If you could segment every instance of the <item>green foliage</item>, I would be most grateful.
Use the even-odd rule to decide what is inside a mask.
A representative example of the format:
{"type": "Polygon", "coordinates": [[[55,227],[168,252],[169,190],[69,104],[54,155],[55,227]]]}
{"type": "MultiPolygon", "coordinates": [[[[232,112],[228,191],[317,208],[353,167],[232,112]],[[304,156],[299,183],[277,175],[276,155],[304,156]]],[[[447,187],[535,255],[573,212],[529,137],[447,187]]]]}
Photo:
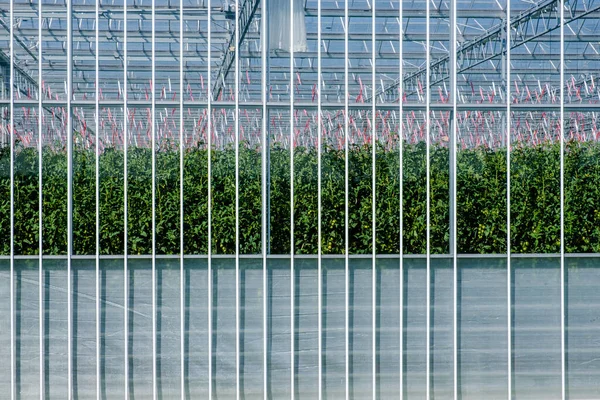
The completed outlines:
{"type": "MultiPolygon", "coordinates": [[[[515,147],[511,154],[511,248],[515,253],[555,253],[560,251],[560,148],[558,144],[544,144],[533,147],[515,147]]],[[[503,253],[506,249],[506,149],[478,149],[459,150],[457,157],[457,245],[460,253],[503,253]]],[[[567,143],[565,154],[565,244],[567,252],[600,252],[600,143],[567,143]]],[[[14,241],[16,254],[33,255],[39,251],[39,157],[36,149],[17,146],[14,156],[14,241]]],[[[124,250],[125,162],[122,150],[107,149],[99,157],[99,189],[100,254],[122,254],[124,250]]],[[[149,149],[129,148],[127,159],[128,254],[149,254],[152,250],[152,153],[149,149]]],[[[184,151],[183,191],[184,203],[184,254],[206,254],[208,250],[208,168],[209,150],[193,147],[184,151]]],[[[315,254],[318,250],[318,152],[312,148],[296,148],[293,153],[294,196],[293,201],[295,254],[315,254]]],[[[180,152],[162,148],[155,153],[156,253],[175,254],[180,252],[180,152]]],[[[403,145],[403,251],[407,254],[424,253],[426,249],[426,148],[424,143],[403,145]]],[[[67,248],[67,159],[65,150],[43,150],[42,191],[44,254],[66,254],[67,248]]],[[[372,249],[372,147],[357,147],[348,150],[348,203],[349,249],[352,254],[370,253],[372,249]]],[[[210,151],[212,170],[212,253],[233,254],[236,248],[235,171],[236,152],[234,148],[210,151]]],[[[377,253],[399,253],[400,223],[400,153],[380,147],[375,153],[377,253]]],[[[326,148],[321,153],[322,250],[324,254],[342,254],[345,250],[345,151],[326,148]]],[[[239,244],[241,253],[260,253],[262,226],[262,157],[260,151],[244,144],[239,147],[239,244]]],[[[73,248],[75,254],[94,254],[96,239],[96,157],[93,151],[76,148],[73,154],[73,248]]],[[[274,146],[269,153],[271,253],[290,253],[290,150],[274,146]]],[[[434,146],[430,148],[430,248],[432,253],[447,253],[449,249],[449,153],[447,148],[434,146]]],[[[10,151],[0,148],[0,254],[10,254],[10,151]]]]}

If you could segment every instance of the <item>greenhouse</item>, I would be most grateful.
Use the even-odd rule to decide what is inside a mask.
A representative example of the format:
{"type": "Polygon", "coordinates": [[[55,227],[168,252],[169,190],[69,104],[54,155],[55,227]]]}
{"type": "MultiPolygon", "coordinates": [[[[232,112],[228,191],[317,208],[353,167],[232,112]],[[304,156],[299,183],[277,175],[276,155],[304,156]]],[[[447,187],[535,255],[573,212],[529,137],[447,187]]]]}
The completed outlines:
{"type": "Polygon", "coordinates": [[[600,95],[600,0],[0,0],[0,358],[0,397],[10,399],[581,399],[600,398],[600,95]]]}

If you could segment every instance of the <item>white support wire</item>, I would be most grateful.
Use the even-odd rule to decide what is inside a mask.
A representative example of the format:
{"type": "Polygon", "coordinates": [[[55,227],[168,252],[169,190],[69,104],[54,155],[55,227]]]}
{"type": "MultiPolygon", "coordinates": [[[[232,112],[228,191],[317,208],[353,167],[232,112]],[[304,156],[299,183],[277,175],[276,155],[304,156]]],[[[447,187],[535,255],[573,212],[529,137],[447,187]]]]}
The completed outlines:
{"type": "Polygon", "coordinates": [[[451,169],[450,174],[451,178],[450,199],[450,213],[451,227],[450,238],[453,269],[453,396],[454,400],[458,400],[459,396],[458,376],[458,282],[457,235],[457,141],[457,117],[458,113],[457,104],[457,39],[457,0],[451,1],[451,17],[450,26],[451,32],[450,36],[451,44],[451,66],[450,70],[451,76],[452,115],[450,120],[451,122],[451,169]]]}
{"type": "Polygon", "coordinates": [[[511,181],[510,177],[511,171],[510,165],[511,155],[511,86],[510,82],[511,70],[511,63],[510,59],[511,53],[511,25],[510,21],[511,11],[511,0],[507,0],[506,13],[506,131],[507,159],[506,163],[507,175],[506,177],[507,181],[507,242],[507,334],[507,394],[508,400],[512,400],[512,302],[512,294],[511,283],[512,279],[511,262],[511,219],[510,215],[511,207],[511,181]]]}
{"type": "Polygon", "coordinates": [[[294,1],[301,1],[299,0],[290,0],[290,119],[290,179],[290,396],[291,400],[295,399],[295,325],[295,285],[294,244],[294,146],[295,135],[294,132],[295,127],[294,112],[294,82],[295,84],[294,75],[294,1]]]}
{"type": "MultiPolygon", "coordinates": [[[[95,256],[95,327],[96,375],[96,399],[101,400],[101,364],[100,360],[101,354],[100,338],[101,332],[100,287],[100,219],[99,215],[100,211],[100,184],[99,161],[99,143],[100,127],[99,86],[100,82],[99,77],[99,48],[100,44],[99,39],[99,0],[95,5],[95,102],[95,226],[96,230],[95,235],[96,252],[95,256]]],[[[39,59],[41,60],[41,54],[39,59]]]]}
{"type": "Polygon", "coordinates": [[[403,58],[403,2],[399,2],[399,7],[399,119],[398,135],[399,143],[399,194],[400,198],[399,207],[399,304],[399,383],[400,391],[399,396],[400,400],[404,400],[404,281],[403,238],[403,200],[403,160],[404,139],[403,120],[403,115],[404,111],[403,104],[404,79],[403,58]]]}
{"type": "Polygon", "coordinates": [[[322,33],[322,1],[318,1],[318,7],[317,14],[318,14],[317,51],[317,145],[318,198],[317,220],[318,242],[317,247],[318,251],[317,266],[317,294],[318,304],[317,308],[318,316],[318,400],[322,400],[323,396],[323,392],[322,383],[323,379],[322,360],[323,356],[322,341],[323,328],[322,327],[322,229],[321,225],[322,219],[322,190],[321,186],[322,182],[322,162],[321,158],[322,142],[322,81],[321,77],[322,71],[321,37],[322,33]]]}
{"type": "Polygon", "coordinates": [[[67,195],[67,297],[67,336],[68,341],[67,346],[67,364],[68,376],[67,383],[69,400],[73,398],[73,360],[72,337],[73,332],[72,297],[72,265],[73,243],[73,137],[72,114],[71,104],[73,93],[73,60],[72,41],[73,31],[72,22],[73,18],[72,9],[72,1],[67,1],[67,41],[66,45],[67,49],[67,100],[66,104],[67,112],[67,195]]]}
{"type": "Polygon", "coordinates": [[[566,282],[565,257],[565,230],[564,226],[565,218],[565,199],[564,176],[565,172],[564,163],[564,140],[565,136],[564,127],[564,71],[565,67],[564,50],[564,0],[560,0],[559,4],[560,10],[560,257],[560,281],[561,321],[561,399],[566,400],[566,344],[565,317],[566,311],[565,286],[566,282]]]}
{"type": "Polygon", "coordinates": [[[123,90],[123,133],[124,165],[124,240],[123,277],[124,331],[124,379],[125,399],[129,399],[130,394],[129,381],[130,377],[129,364],[129,299],[128,254],[128,125],[127,121],[128,109],[128,78],[127,61],[128,57],[127,48],[127,21],[128,17],[127,12],[128,5],[124,4],[123,9],[123,77],[124,81],[123,90]]]}
{"type": "Polygon", "coordinates": [[[371,301],[372,321],[372,341],[371,345],[372,357],[371,361],[372,363],[372,399],[376,400],[377,396],[377,329],[376,325],[377,321],[376,305],[377,299],[377,282],[376,259],[376,154],[377,134],[376,125],[377,121],[376,110],[377,93],[376,88],[376,0],[372,0],[372,34],[371,51],[372,63],[371,78],[372,96],[372,117],[371,132],[372,154],[372,202],[371,206],[372,210],[372,244],[372,269],[371,273],[372,285],[371,301]]]}
{"type": "Polygon", "coordinates": [[[431,209],[430,176],[430,78],[430,2],[426,0],[426,46],[425,50],[426,76],[425,107],[426,149],[426,245],[426,400],[430,400],[431,396],[430,390],[431,388],[431,294],[431,261],[430,246],[431,222],[430,213],[431,209]]]}
{"type": "MultiPolygon", "coordinates": [[[[152,84],[151,103],[151,136],[152,174],[152,256],[151,263],[152,265],[151,276],[152,315],[152,394],[154,400],[158,399],[157,382],[157,316],[156,271],[156,120],[155,116],[156,108],[156,74],[155,39],[156,35],[155,16],[155,11],[156,7],[155,0],[152,0],[151,21],[152,25],[151,36],[151,80],[152,84]]],[[[126,115],[126,123],[128,123],[128,115],[126,115]]]]}
{"type": "MultiPolygon", "coordinates": [[[[208,399],[212,400],[213,396],[213,331],[212,327],[213,307],[213,284],[212,261],[212,128],[212,81],[211,77],[212,73],[211,68],[212,63],[211,56],[211,51],[207,51],[207,58],[207,135],[208,157],[207,163],[208,173],[207,197],[208,207],[208,214],[207,218],[208,222],[207,233],[208,238],[207,251],[207,287],[208,295],[207,302],[208,346],[208,399]]],[[[208,49],[212,48],[212,40],[211,36],[212,28],[212,0],[208,0],[207,15],[207,35],[208,49]]]]}
{"type": "Polygon", "coordinates": [[[240,17],[239,10],[239,6],[236,6],[235,13],[235,50],[234,61],[235,65],[234,76],[235,93],[234,94],[235,107],[234,111],[235,157],[235,275],[235,357],[236,399],[241,400],[240,363],[240,229],[239,218],[240,220],[239,203],[240,184],[239,169],[240,165],[239,160],[239,89],[240,85],[239,38],[240,37],[239,26],[240,17]]]}
{"type": "Polygon", "coordinates": [[[40,400],[44,400],[45,396],[44,389],[44,299],[43,295],[44,291],[43,266],[43,170],[43,97],[42,83],[43,79],[42,58],[42,27],[43,23],[42,14],[42,2],[38,2],[38,7],[38,192],[38,210],[39,220],[38,233],[39,237],[38,250],[39,255],[38,266],[38,306],[39,336],[39,394],[40,400]]]}
{"type": "MultiPolygon", "coordinates": [[[[267,184],[267,169],[269,168],[267,155],[270,150],[270,146],[267,140],[268,117],[267,100],[267,87],[268,83],[267,68],[267,32],[266,15],[268,15],[268,0],[262,0],[263,14],[264,18],[261,18],[261,91],[262,109],[261,132],[262,151],[261,155],[262,161],[262,174],[261,178],[262,190],[262,203],[261,207],[262,211],[262,232],[261,236],[262,240],[262,289],[263,293],[262,316],[262,325],[263,335],[262,339],[263,351],[262,357],[263,379],[263,398],[267,400],[268,396],[267,386],[268,384],[267,362],[268,340],[267,322],[268,314],[268,293],[267,256],[268,242],[267,229],[270,222],[267,218],[268,213],[267,184]]],[[[236,68],[236,78],[239,82],[239,72],[236,68]]],[[[239,93],[238,89],[235,93],[239,93]]]]}
{"type": "Polygon", "coordinates": [[[349,61],[349,0],[344,0],[344,52],[345,56],[344,61],[344,85],[345,89],[344,108],[344,150],[345,154],[344,167],[345,192],[344,209],[344,235],[345,239],[344,270],[344,287],[345,333],[344,344],[345,358],[345,399],[350,400],[350,363],[349,342],[350,338],[349,329],[350,314],[349,309],[349,292],[350,288],[349,281],[350,277],[349,268],[349,160],[349,61]]]}
{"type": "Polygon", "coordinates": [[[10,299],[10,392],[11,400],[15,400],[16,396],[16,379],[15,350],[16,345],[15,338],[15,304],[14,299],[15,295],[14,290],[14,255],[14,185],[15,181],[14,176],[14,152],[15,148],[14,119],[14,66],[15,62],[14,55],[14,0],[10,0],[10,14],[9,18],[10,30],[10,42],[9,46],[10,72],[9,98],[10,104],[10,180],[10,279],[10,289],[9,291],[10,299]]]}
{"type": "Polygon", "coordinates": [[[179,228],[180,234],[180,280],[179,284],[180,288],[180,396],[182,400],[185,400],[185,279],[184,275],[185,271],[184,260],[184,153],[185,149],[184,142],[184,120],[183,116],[184,108],[184,102],[183,98],[184,94],[184,49],[183,45],[184,39],[184,23],[183,0],[180,0],[179,20],[180,24],[179,49],[180,62],[179,67],[179,140],[180,162],[180,183],[179,187],[180,193],[180,224],[179,228]]]}

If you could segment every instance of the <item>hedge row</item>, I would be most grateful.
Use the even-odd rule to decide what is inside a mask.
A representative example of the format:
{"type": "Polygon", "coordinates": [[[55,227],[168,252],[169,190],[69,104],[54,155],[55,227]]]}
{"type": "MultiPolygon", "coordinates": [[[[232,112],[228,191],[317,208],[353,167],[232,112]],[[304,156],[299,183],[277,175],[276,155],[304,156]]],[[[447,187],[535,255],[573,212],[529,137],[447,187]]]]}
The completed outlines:
{"type": "MultiPolygon", "coordinates": [[[[556,143],[531,147],[516,147],[511,154],[511,223],[512,251],[519,253],[555,253],[560,251],[560,148],[556,143]]],[[[506,251],[506,150],[477,149],[459,150],[457,158],[457,245],[460,253],[502,253],[506,251]]],[[[565,231],[567,252],[600,252],[600,145],[595,143],[568,143],[565,154],[565,231]]],[[[186,149],[184,156],[184,253],[189,254],[206,254],[208,249],[208,151],[202,148],[186,149]]],[[[152,158],[149,149],[131,148],[128,154],[128,250],[130,254],[149,254],[152,248],[152,158]]],[[[122,150],[108,149],[99,158],[100,180],[100,254],[122,254],[124,246],[124,160],[122,150]]],[[[65,152],[48,149],[43,151],[43,246],[45,254],[65,254],[67,250],[67,158],[65,152]]],[[[38,152],[31,148],[19,148],[15,153],[15,199],[14,242],[16,254],[38,254],[38,152]]],[[[299,254],[317,254],[318,163],[316,150],[297,148],[294,154],[294,224],[295,252],[299,254]]],[[[426,246],[426,146],[422,144],[404,146],[403,195],[404,253],[425,253],[426,246]]],[[[372,148],[355,147],[349,150],[349,249],[354,254],[371,253],[372,201],[372,148]]],[[[376,153],[376,244],[378,253],[398,253],[400,229],[399,153],[379,148],[376,153]]],[[[233,254],[235,250],[235,149],[212,151],[212,251],[216,254],[233,254]]],[[[180,245],[179,224],[179,151],[162,150],[156,153],[156,251],[160,254],[178,254],[180,245]]],[[[327,148],[322,154],[322,249],[325,254],[344,253],[344,152],[327,148]]],[[[73,250],[75,254],[95,254],[95,153],[77,148],[74,152],[73,213],[73,250]]],[[[240,211],[240,253],[261,253],[261,153],[242,146],[239,151],[240,211]]],[[[270,191],[271,253],[290,253],[290,176],[289,149],[272,148],[270,154],[270,191]]],[[[443,147],[431,147],[430,152],[431,180],[431,253],[449,253],[449,151],[443,147]]],[[[0,148],[0,254],[10,254],[10,152],[0,148]]]]}

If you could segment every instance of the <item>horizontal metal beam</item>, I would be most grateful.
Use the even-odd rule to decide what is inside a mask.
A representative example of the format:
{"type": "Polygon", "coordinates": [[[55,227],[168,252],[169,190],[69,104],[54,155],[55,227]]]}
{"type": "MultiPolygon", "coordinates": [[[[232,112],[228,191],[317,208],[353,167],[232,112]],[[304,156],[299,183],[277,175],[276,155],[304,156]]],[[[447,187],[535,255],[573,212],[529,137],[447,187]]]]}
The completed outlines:
{"type": "MultiPolygon", "coordinates": [[[[560,104],[543,103],[539,104],[511,104],[511,111],[516,112],[533,112],[560,111],[560,104]]],[[[506,103],[481,104],[477,103],[461,103],[456,105],[459,111],[506,111],[506,103]]],[[[600,112],[600,104],[567,103],[563,106],[567,112],[600,112]]],[[[405,102],[402,107],[406,111],[424,111],[427,106],[423,103],[405,102]]],[[[235,101],[212,101],[213,109],[230,109],[235,108],[235,101]]],[[[239,103],[240,109],[249,109],[260,110],[263,102],[257,101],[245,101],[239,103]]],[[[272,109],[290,110],[290,101],[282,101],[278,102],[270,101],[266,105],[272,109]]],[[[293,106],[297,109],[317,110],[317,103],[310,102],[296,101],[293,106]]],[[[449,103],[430,103],[430,109],[436,111],[452,111],[453,105],[449,103]]],[[[93,108],[96,104],[94,100],[79,100],[70,102],[73,107],[93,108]]],[[[13,100],[16,107],[38,107],[38,100],[13,100]]],[[[156,107],[179,108],[179,100],[172,101],[162,100],[156,100],[156,107]]],[[[325,102],[321,104],[323,109],[344,110],[344,102],[325,102]]],[[[144,108],[151,107],[151,102],[145,101],[132,100],[127,102],[129,108],[144,108]]],[[[205,101],[190,102],[184,101],[184,108],[204,109],[209,104],[205,101]]],[[[365,102],[366,103],[349,103],[349,109],[370,111],[373,104],[365,102]]],[[[118,100],[100,100],[100,107],[123,107],[123,102],[118,100]]],[[[398,103],[377,103],[376,108],[382,110],[398,111],[398,103]]],[[[49,101],[43,101],[43,107],[66,107],[66,101],[49,101]]],[[[0,100],[0,106],[9,106],[9,100],[0,100]]]]}

